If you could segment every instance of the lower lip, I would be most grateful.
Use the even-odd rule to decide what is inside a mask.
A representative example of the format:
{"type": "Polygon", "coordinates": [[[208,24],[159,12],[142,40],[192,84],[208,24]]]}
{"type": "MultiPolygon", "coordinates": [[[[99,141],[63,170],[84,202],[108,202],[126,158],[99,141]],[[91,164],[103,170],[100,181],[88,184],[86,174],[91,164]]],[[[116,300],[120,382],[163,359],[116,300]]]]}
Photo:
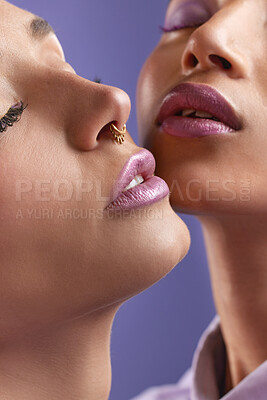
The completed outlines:
{"type": "Polygon", "coordinates": [[[121,193],[106,209],[108,211],[115,211],[130,210],[134,209],[148,206],[153,204],[159,201],[169,195],[169,190],[168,186],[165,181],[158,177],[154,176],[149,178],[141,184],[138,185],[126,191],[121,193]]]}
{"type": "Polygon", "coordinates": [[[222,134],[227,134],[233,132],[235,130],[221,122],[207,119],[197,118],[184,117],[180,116],[171,116],[164,120],[161,125],[161,129],[166,133],[173,136],[180,137],[187,137],[191,138],[222,134]]]}

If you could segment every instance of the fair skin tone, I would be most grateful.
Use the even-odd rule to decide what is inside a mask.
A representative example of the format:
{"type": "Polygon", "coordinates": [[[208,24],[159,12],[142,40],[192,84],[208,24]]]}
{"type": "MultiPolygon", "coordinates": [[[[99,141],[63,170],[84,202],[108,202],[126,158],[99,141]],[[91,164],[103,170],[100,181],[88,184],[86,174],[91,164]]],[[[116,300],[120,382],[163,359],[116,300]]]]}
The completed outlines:
{"type": "MultiPolygon", "coordinates": [[[[265,112],[267,87],[265,77],[267,65],[265,54],[267,39],[265,19],[267,12],[267,5],[265,0],[217,0],[205,0],[211,10],[210,16],[198,26],[188,27],[163,34],[158,45],[146,62],[141,73],[137,90],[139,127],[141,140],[155,155],[158,167],[156,172],[167,181],[172,190],[171,201],[175,210],[195,215],[202,224],[207,251],[213,291],[216,307],[221,319],[221,327],[226,347],[227,357],[225,380],[222,384],[221,395],[225,394],[267,359],[267,321],[266,224],[267,220],[266,205],[267,146],[265,112]],[[202,138],[182,138],[163,134],[155,122],[162,102],[167,93],[181,82],[205,84],[215,88],[229,101],[242,121],[242,129],[228,135],[207,136],[202,138]]],[[[172,0],[167,11],[168,19],[178,8],[181,0],[172,0]]]]}
{"type": "Polygon", "coordinates": [[[129,96],[119,89],[91,82],[79,77],[65,60],[61,46],[55,35],[43,21],[31,22],[36,16],[0,0],[1,24],[0,46],[1,62],[0,90],[1,94],[0,115],[4,116],[11,106],[21,101],[27,106],[20,119],[0,135],[1,171],[0,219],[4,228],[0,233],[0,344],[0,398],[8,400],[69,400],[80,399],[108,400],[111,382],[109,345],[112,324],[116,311],[125,300],[147,288],[164,276],[183,258],[188,250],[190,239],[187,228],[170,207],[168,196],[149,206],[149,211],[159,212],[160,218],[149,218],[149,214],[136,214],[111,218],[104,213],[114,182],[126,161],[139,150],[127,132],[124,145],[115,143],[109,130],[110,123],[114,121],[119,129],[127,122],[130,110],[129,96]],[[72,210],[91,210],[88,218],[67,217],[72,210]],[[76,189],[67,197],[69,187],[76,189]]]}

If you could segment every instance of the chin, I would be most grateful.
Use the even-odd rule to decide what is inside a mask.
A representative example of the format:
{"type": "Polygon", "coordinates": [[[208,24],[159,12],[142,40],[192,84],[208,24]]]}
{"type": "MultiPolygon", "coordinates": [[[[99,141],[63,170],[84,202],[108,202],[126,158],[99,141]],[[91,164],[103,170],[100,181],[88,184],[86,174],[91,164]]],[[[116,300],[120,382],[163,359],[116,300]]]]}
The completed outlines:
{"type": "Polygon", "coordinates": [[[190,246],[190,234],[186,225],[183,221],[173,210],[170,205],[168,196],[150,208],[152,217],[154,211],[154,218],[147,217],[145,220],[137,222],[139,225],[132,224],[131,257],[129,260],[129,251],[124,256],[128,258],[127,263],[127,271],[129,275],[123,275],[127,280],[126,286],[130,294],[130,297],[146,289],[167,275],[186,255],[190,246]]]}
{"type": "Polygon", "coordinates": [[[79,260],[79,267],[82,276],[86,270],[89,278],[83,278],[79,292],[81,298],[86,300],[83,309],[89,304],[91,310],[105,307],[115,304],[120,304],[148,288],[165,276],[183,259],[189,250],[190,242],[190,235],[187,227],[180,217],[171,208],[168,196],[163,199],[147,207],[134,210],[133,216],[104,221],[104,228],[99,239],[96,250],[93,255],[90,249],[85,255],[82,264],[79,260]],[[94,266],[91,265],[94,259],[94,266]]]}

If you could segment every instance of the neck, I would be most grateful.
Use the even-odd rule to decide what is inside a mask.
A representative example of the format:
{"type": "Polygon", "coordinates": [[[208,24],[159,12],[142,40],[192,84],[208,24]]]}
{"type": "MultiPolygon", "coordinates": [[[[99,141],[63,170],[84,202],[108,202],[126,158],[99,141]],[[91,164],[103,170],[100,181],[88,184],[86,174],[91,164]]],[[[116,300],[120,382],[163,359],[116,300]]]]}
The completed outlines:
{"type": "Polygon", "coordinates": [[[110,334],[115,311],[111,309],[97,312],[60,325],[35,336],[27,337],[22,340],[0,346],[0,398],[25,400],[45,400],[49,399],[58,400],[72,399],[86,400],[90,399],[99,400],[107,400],[109,395],[111,383],[110,352],[110,334]]]}
{"type": "Polygon", "coordinates": [[[212,287],[216,308],[221,320],[221,327],[226,347],[227,359],[225,392],[229,391],[267,359],[267,344],[266,339],[267,329],[267,234],[265,217],[258,218],[254,216],[233,216],[220,218],[201,216],[198,218],[202,224],[210,269],[212,287]]]}

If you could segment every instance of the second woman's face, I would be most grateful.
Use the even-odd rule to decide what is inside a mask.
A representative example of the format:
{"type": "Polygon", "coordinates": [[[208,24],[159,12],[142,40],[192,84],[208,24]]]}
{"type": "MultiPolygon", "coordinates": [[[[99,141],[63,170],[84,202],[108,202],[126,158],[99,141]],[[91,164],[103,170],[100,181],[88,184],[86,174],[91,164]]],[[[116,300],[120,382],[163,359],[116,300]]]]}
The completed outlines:
{"type": "Polygon", "coordinates": [[[199,214],[266,213],[267,188],[266,184],[267,168],[267,116],[266,112],[267,98],[267,59],[266,55],[267,43],[267,4],[265,0],[194,0],[171,0],[166,15],[162,36],[156,48],[146,62],[140,76],[137,93],[139,126],[142,143],[149,147],[157,158],[157,173],[166,180],[171,188],[171,200],[176,209],[185,212],[199,214]]]}
{"type": "MultiPolygon", "coordinates": [[[[121,129],[127,121],[130,110],[129,97],[119,89],[91,82],[76,75],[71,66],[65,61],[62,49],[56,37],[44,20],[0,0],[1,27],[0,44],[1,66],[0,82],[1,100],[0,104],[1,124],[0,142],[1,160],[0,189],[0,215],[2,228],[0,235],[0,272],[1,334],[11,335],[56,321],[72,318],[124,299],[144,289],[162,277],[185,255],[189,245],[189,235],[186,227],[171,209],[165,184],[153,178],[153,158],[145,151],[135,146],[128,133],[122,145],[115,142],[108,127],[112,121],[121,129]],[[108,214],[105,207],[125,188],[135,175],[141,175],[146,181],[143,186],[125,193],[108,214]],[[131,165],[127,164],[120,178],[122,182],[113,190],[115,181],[123,167],[134,154],[131,165]]],[[[141,181],[139,176],[135,184],[141,181]]]]}

